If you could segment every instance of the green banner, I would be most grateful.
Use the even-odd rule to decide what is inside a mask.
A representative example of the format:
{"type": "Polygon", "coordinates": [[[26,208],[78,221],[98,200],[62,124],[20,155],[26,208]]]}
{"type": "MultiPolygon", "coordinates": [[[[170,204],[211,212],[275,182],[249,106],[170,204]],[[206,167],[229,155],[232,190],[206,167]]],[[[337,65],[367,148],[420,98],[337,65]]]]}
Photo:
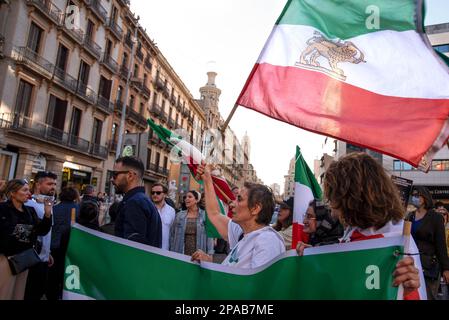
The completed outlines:
{"type": "Polygon", "coordinates": [[[307,255],[298,258],[295,251],[287,252],[268,265],[253,270],[228,267],[211,263],[191,263],[190,257],[143,245],[111,236],[76,225],[72,230],[66,261],[64,285],[64,299],[159,299],[208,300],[227,299],[248,300],[252,299],[269,300],[321,299],[396,299],[398,289],[392,286],[393,279],[392,274],[402,249],[403,237],[393,237],[319,247],[306,250],[307,255]]]}

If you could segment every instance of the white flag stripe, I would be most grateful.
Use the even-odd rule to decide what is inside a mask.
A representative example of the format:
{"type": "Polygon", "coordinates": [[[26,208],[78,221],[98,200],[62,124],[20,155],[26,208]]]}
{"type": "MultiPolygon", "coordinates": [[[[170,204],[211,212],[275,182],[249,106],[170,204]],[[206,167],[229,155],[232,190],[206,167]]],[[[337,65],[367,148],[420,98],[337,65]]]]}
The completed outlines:
{"type": "Polygon", "coordinates": [[[293,223],[303,224],[303,216],[306,212],[309,204],[314,198],[312,191],[308,186],[295,182],[294,208],[294,212],[293,223]]]}

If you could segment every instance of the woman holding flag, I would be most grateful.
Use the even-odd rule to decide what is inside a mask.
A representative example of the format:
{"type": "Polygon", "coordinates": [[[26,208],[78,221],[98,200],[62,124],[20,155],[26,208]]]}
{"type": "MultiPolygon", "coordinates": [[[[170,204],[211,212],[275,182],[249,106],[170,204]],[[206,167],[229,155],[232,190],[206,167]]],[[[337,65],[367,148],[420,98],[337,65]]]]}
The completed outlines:
{"type": "MultiPolygon", "coordinates": [[[[341,242],[351,242],[400,235],[402,234],[405,213],[400,201],[398,193],[393,183],[379,163],[373,158],[365,153],[351,153],[332,163],[326,172],[324,180],[324,194],[330,206],[333,216],[338,216],[345,228],[341,242]]],[[[417,290],[423,282],[422,271],[415,267],[415,261],[409,256],[403,259],[398,263],[394,273],[394,286],[403,285],[404,291],[403,298],[408,300],[425,298],[425,291],[417,290]]],[[[299,254],[303,249],[299,244],[297,250],[299,254]]],[[[417,265],[420,266],[419,259],[417,265]]]]}
{"type": "MultiPolygon", "coordinates": [[[[231,251],[222,264],[225,265],[243,268],[257,268],[272,260],[285,251],[284,242],[282,238],[273,228],[269,226],[274,210],[275,202],[273,194],[266,186],[258,184],[246,183],[240,190],[235,203],[232,219],[220,213],[219,205],[217,200],[211,173],[212,169],[212,165],[205,165],[204,162],[198,168],[197,174],[204,181],[206,211],[209,219],[222,237],[224,239],[229,242],[231,251]]],[[[212,257],[198,249],[192,256],[192,260],[197,261],[212,261],[212,257]]]]}

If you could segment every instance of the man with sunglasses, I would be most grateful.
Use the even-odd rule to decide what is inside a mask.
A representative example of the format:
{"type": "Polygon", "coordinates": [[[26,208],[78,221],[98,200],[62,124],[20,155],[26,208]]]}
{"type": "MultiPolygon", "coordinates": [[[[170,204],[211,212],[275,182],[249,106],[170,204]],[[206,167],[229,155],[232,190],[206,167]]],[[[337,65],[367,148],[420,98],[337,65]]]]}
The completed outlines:
{"type": "Polygon", "coordinates": [[[162,223],[158,212],[155,206],[145,193],[145,188],[141,185],[143,184],[144,166],[140,159],[133,157],[122,157],[116,160],[112,174],[111,181],[115,188],[116,193],[124,195],[117,211],[118,212],[115,227],[115,235],[122,238],[161,248],[162,244],[162,223]]]}
{"type": "Polygon", "coordinates": [[[169,250],[169,243],[170,229],[172,225],[176,215],[175,211],[171,206],[167,204],[166,199],[168,188],[160,183],[154,183],[151,189],[151,197],[158,211],[162,221],[162,249],[169,250]]]}

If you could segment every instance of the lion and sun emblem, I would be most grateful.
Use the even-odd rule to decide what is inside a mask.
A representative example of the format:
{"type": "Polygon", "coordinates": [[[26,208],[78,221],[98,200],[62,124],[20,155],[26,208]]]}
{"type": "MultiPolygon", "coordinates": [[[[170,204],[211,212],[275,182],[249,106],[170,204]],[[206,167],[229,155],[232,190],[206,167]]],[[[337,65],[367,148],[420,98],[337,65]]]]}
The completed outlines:
{"type": "Polygon", "coordinates": [[[315,31],[314,36],[307,41],[307,47],[301,54],[299,60],[295,64],[295,66],[307,69],[321,71],[333,77],[343,81],[346,81],[346,76],[343,70],[337,64],[344,63],[354,63],[352,64],[366,63],[363,52],[350,41],[334,41],[327,39],[324,35],[319,32],[315,31]],[[330,69],[321,66],[317,59],[321,57],[327,59],[330,69]]]}

